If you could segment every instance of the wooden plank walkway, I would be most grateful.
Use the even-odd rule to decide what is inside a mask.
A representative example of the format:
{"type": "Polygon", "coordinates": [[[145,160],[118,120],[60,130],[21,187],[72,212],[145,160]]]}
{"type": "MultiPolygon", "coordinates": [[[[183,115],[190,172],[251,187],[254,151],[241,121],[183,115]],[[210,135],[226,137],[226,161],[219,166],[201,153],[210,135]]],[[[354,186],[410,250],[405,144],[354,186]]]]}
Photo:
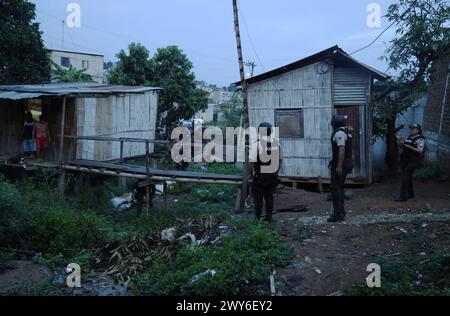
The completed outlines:
{"type": "MultiPolygon", "coordinates": [[[[147,168],[145,167],[122,164],[118,164],[86,160],[76,160],[63,164],[62,168],[68,171],[75,171],[108,175],[141,179],[148,179],[147,168]]],[[[198,172],[178,171],[149,168],[150,180],[161,181],[195,182],[200,183],[222,184],[241,185],[242,183],[242,176],[204,173],[198,172]]]]}

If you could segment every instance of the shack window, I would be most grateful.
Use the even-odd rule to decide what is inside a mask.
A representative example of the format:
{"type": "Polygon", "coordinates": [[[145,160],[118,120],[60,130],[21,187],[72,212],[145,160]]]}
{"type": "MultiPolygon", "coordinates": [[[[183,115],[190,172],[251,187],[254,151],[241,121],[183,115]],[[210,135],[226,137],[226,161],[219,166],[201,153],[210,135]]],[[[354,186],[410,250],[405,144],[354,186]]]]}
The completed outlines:
{"type": "Polygon", "coordinates": [[[61,57],[61,66],[66,67],[70,67],[70,58],[66,57],[61,57]]]}
{"type": "Polygon", "coordinates": [[[280,134],[280,138],[304,138],[304,118],[302,110],[275,110],[275,123],[279,130],[280,134]]]}
{"type": "Polygon", "coordinates": [[[89,61],[85,60],[83,60],[82,63],[82,68],[87,70],[88,68],[89,70],[89,61]]]}

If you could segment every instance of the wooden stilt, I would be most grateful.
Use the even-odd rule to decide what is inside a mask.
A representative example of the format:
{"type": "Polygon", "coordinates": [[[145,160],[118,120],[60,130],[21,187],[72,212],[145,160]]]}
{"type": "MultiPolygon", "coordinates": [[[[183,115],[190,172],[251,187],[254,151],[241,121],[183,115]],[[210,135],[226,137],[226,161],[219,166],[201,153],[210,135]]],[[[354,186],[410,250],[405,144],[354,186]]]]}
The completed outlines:
{"type": "Polygon", "coordinates": [[[168,209],[168,188],[167,183],[165,180],[163,183],[163,196],[164,206],[164,210],[167,211],[168,209]]]}

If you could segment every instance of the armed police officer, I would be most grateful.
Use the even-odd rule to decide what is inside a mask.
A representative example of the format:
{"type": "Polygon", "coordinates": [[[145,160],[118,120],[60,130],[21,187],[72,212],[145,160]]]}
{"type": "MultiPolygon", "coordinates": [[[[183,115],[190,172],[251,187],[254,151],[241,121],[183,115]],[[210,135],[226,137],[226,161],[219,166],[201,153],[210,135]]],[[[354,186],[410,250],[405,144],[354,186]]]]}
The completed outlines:
{"type": "Polygon", "coordinates": [[[262,218],[263,201],[265,203],[266,213],[266,220],[271,223],[272,219],[274,202],[274,196],[275,190],[278,184],[278,174],[282,163],[281,154],[281,150],[278,139],[273,134],[273,128],[271,124],[265,122],[260,125],[258,129],[258,141],[253,145],[251,155],[254,159],[256,155],[256,161],[252,163],[253,175],[253,184],[252,188],[257,220],[262,218]]]}
{"type": "Polygon", "coordinates": [[[423,168],[425,153],[426,144],[424,136],[423,138],[422,126],[418,124],[410,125],[411,133],[410,135],[405,141],[399,137],[399,145],[403,150],[401,155],[402,169],[402,175],[401,192],[400,197],[395,202],[405,202],[409,199],[414,198],[413,173],[418,169],[423,168]]]}
{"type": "Polygon", "coordinates": [[[333,213],[327,222],[335,222],[344,221],[346,214],[344,206],[345,182],[347,176],[353,171],[353,157],[352,153],[353,143],[352,133],[347,129],[347,116],[338,115],[332,118],[332,123],[333,131],[331,139],[332,147],[332,161],[330,162],[331,174],[331,187],[330,187],[333,200],[333,213]]]}

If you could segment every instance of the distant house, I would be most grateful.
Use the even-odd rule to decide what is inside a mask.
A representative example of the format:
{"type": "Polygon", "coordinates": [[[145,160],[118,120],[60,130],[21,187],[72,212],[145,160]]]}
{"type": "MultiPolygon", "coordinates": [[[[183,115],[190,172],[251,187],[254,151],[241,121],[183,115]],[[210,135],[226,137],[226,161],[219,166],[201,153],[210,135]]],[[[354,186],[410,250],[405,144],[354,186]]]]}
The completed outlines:
{"type": "Polygon", "coordinates": [[[433,66],[431,81],[428,93],[428,104],[427,102],[424,118],[424,123],[425,135],[427,139],[427,155],[429,160],[439,160],[442,167],[450,173],[450,83],[450,52],[436,62],[433,66]]]}
{"type": "Polygon", "coordinates": [[[51,60],[63,68],[68,68],[71,64],[74,68],[81,69],[85,69],[87,74],[91,75],[93,80],[98,83],[104,83],[105,72],[104,69],[104,56],[102,55],[60,50],[49,50],[51,60]]]}
{"type": "Polygon", "coordinates": [[[373,83],[375,79],[383,81],[387,79],[387,75],[356,60],[342,50],[337,45],[316,54],[293,63],[248,79],[248,96],[250,124],[256,126],[265,121],[279,127],[283,154],[283,163],[280,176],[286,181],[305,182],[330,181],[330,171],[328,167],[332,155],[330,137],[332,132],[331,119],[334,114],[343,114],[349,116],[349,127],[353,129],[355,169],[348,182],[368,184],[372,182],[372,154],[371,150],[372,132],[372,113],[371,104],[373,83]]]}
{"type": "MultiPolygon", "coordinates": [[[[59,136],[61,134],[63,101],[66,100],[64,123],[64,136],[86,137],[130,138],[154,140],[158,108],[159,88],[119,86],[90,83],[54,83],[52,84],[24,85],[0,85],[0,116],[2,120],[0,127],[0,154],[1,158],[15,157],[21,153],[21,143],[23,139],[23,127],[26,111],[33,111],[44,116],[49,124],[52,140],[48,160],[58,160],[59,136]]],[[[119,159],[121,150],[119,142],[109,142],[89,140],[76,140],[69,137],[64,140],[63,160],[69,160],[82,159],[103,161],[119,159]]],[[[146,151],[145,144],[139,143],[126,143],[122,149],[124,158],[144,155],[146,151]]],[[[155,148],[151,143],[150,152],[155,148]]]]}

